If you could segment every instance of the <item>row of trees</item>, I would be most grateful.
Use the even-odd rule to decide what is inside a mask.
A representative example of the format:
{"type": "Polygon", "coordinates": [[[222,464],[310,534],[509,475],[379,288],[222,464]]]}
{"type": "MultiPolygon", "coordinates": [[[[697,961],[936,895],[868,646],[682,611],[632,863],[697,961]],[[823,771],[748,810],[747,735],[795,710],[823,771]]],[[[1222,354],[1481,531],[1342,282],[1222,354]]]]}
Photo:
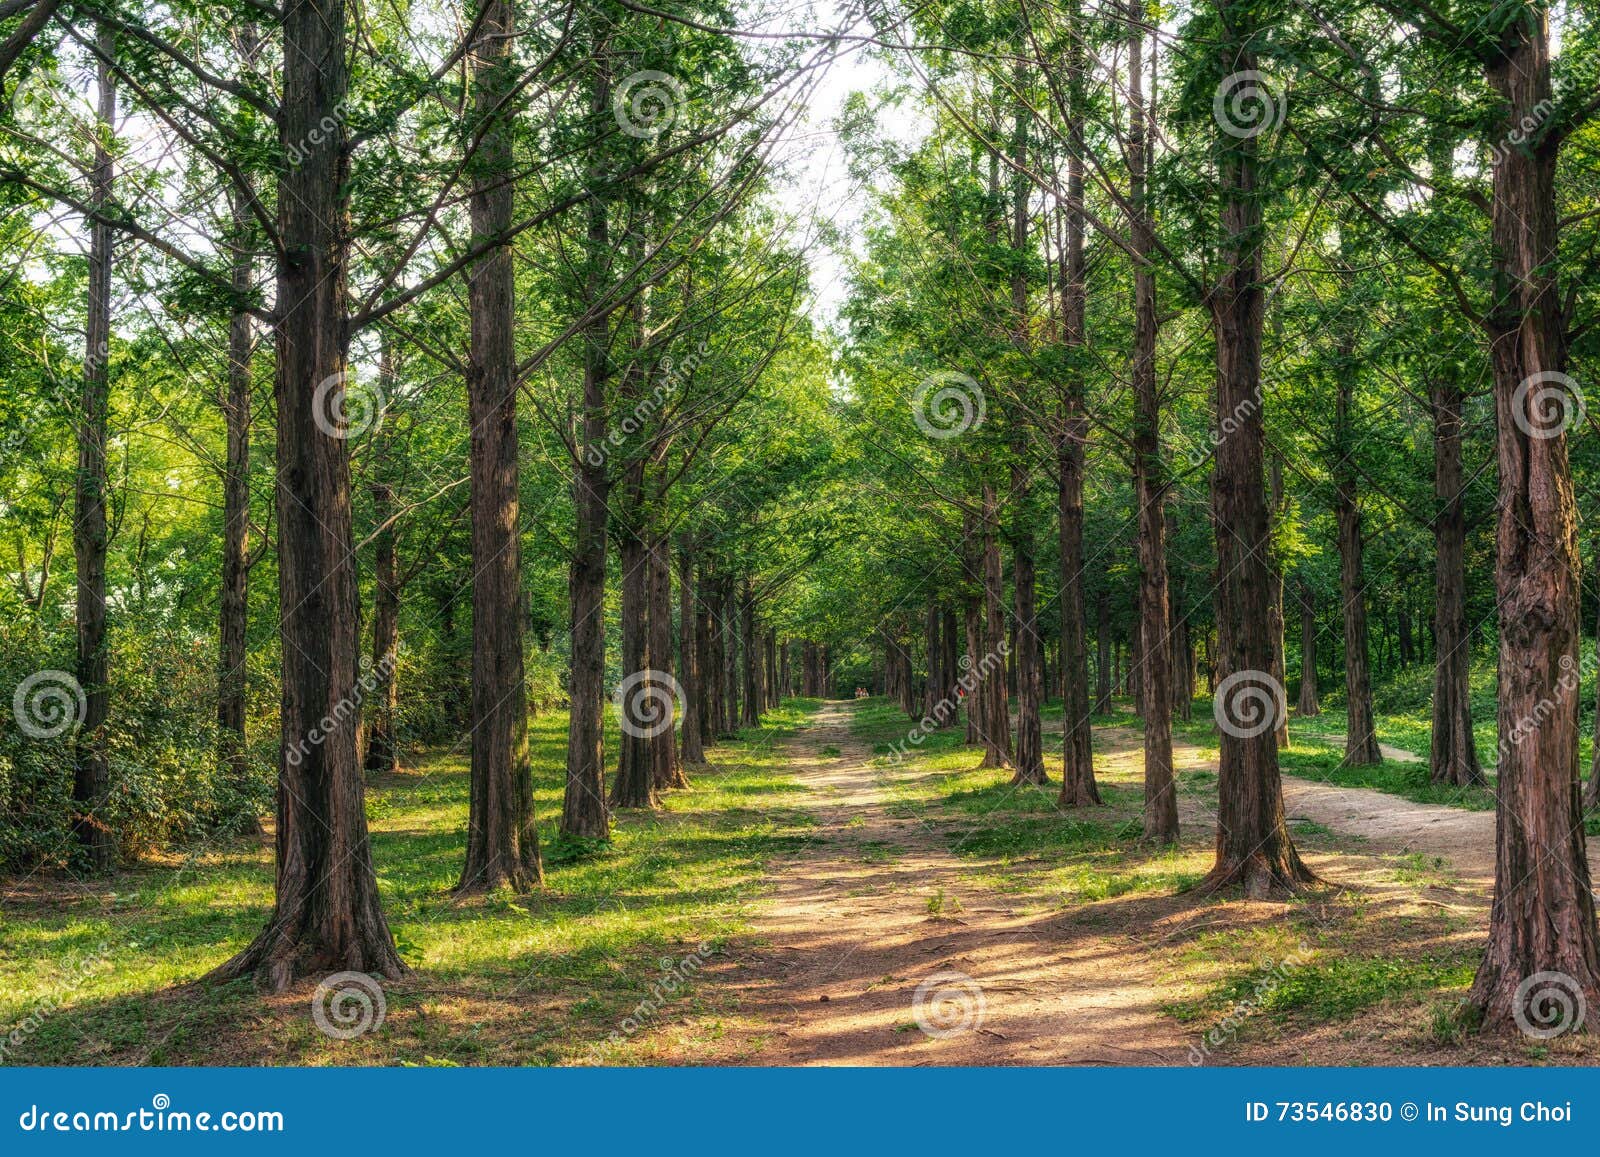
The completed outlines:
{"type": "MultiPolygon", "coordinates": [[[[1489,1028],[1509,1027],[1526,976],[1563,971],[1594,995],[1597,981],[1579,777],[1580,668],[1580,584],[1572,435],[1584,427],[1570,348],[1586,335],[1592,252],[1594,27],[1583,14],[1563,11],[1555,59],[1548,7],[1538,4],[1419,11],[1359,3],[1294,9],[1222,1],[1159,15],[1146,5],[919,9],[882,26],[909,86],[880,100],[919,106],[931,129],[913,146],[867,131],[855,137],[859,173],[885,172],[845,313],[862,453],[898,506],[879,562],[902,580],[873,604],[894,689],[912,714],[932,716],[952,681],[947,635],[963,619],[969,660],[1011,651],[1014,721],[998,671],[967,696],[969,738],[1023,782],[1041,782],[1040,686],[1060,685],[1065,713],[1060,806],[1096,803],[1089,718],[1108,703],[1111,640],[1126,637],[1143,726],[1146,839],[1177,839],[1171,722],[1191,701],[1198,644],[1232,726],[1222,725],[1216,865],[1201,887],[1281,897],[1314,883],[1285,826],[1277,751],[1287,740],[1286,684],[1298,677],[1302,712],[1318,711],[1318,651],[1341,654],[1348,762],[1376,764],[1371,608],[1394,626],[1394,668],[1423,650],[1411,605],[1432,603],[1432,777],[1442,785],[1484,782],[1473,733],[1471,669],[1476,639],[1498,637],[1498,877],[1490,943],[1471,996],[1489,1028]],[[1037,530],[1054,521],[1055,544],[1041,601],[1037,530]],[[910,649],[923,654],[925,700],[905,672],[910,649]],[[1415,574],[1432,570],[1432,592],[1417,599],[1415,574]]],[[[865,98],[853,108],[862,127],[875,121],[865,98]]]]}
{"type": "MultiPolygon", "coordinates": [[[[1555,55],[1547,6],[1470,1],[1413,12],[1354,0],[1310,7],[1216,0],[1165,13],[1140,4],[870,6],[865,24],[805,29],[759,13],[617,0],[370,11],[339,0],[148,11],[101,0],[0,5],[5,348],[11,601],[22,613],[9,665],[36,673],[69,633],[78,711],[67,819],[81,866],[104,872],[126,844],[126,817],[160,752],[210,735],[219,826],[254,823],[263,752],[276,782],[277,906],[261,936],[218,972],[281,987],[314,972],[404,970],[381,910],[365,825],[363,776],[391,770],[413,739],[470,746],[471,798],[460,889],[535,888],[543,878],[527,742],[529,709],[564,701],[570,710],[560,840],[605,840],[614,807],[651,807],[721,737],[789,688],[811,695],[876,679],[917,715],[963,691],[969,739],[1022,785],[1048,781],[1042,706],[1056,688],[1064,701],[1061,806],[1098,803],[1089,724],[1124,661],[1143,719],[1147,839],[1178,838],[1171,723],[1192,702],[1198,654],[1225,705],[1238,689],[1316,708],[1318,655],[1338,656],[1351,761],[1376,761],[1370,609],[1392,628],[1396,664],[1434,657],[1432,772],[1441,783],[1477,783],[1470,677],[1475,639],[1499,647],[1499,871],[1491,941],[1473,996],[1491,1028],[1509,1026],[1525,976],[1563,970],[1600,1003],[1600,968],[1578,793],[1580,601],[1575,487],[1592,467],[1569,437],[1593,256],[1594,27],[1563,10],[1555,55]],[[851,99],[839,126],[853,180],[873,194],[838,334],[819,333],[806,314],[808,239],[775,195],[816,80],[836,60],[882,53],[905,84],[851,99]],[[205,731],[158,683],[172,669],[204,689],[205,731]],[[50,585],[66,522],[77,575],[70,600],[50,585]],[[606,752],[606,705],[621,686],[622,741],[606,752]],[[909,145],[886,124],[902,108],[925,129],[909,145]]],[[[1313,884],[1283,821],[1280,711],[1269,726],[1222,727],[1216,866],[1202,887],[1276,898],[1313,884]]],[[[37,745],[8,747],[7,797],[34,815],[62,777],[37,745]]],[[[21,833],[7,856],[49,859],[51,842],[21,833]]]]}
{"type": "MultiPolygon", "coordinates": [[[[337,968],[397,977],[404,969],[382,914],[367,838],[363,776],[392,770],[415,737],[468,746],[472,778],[461,891],[534,888],[543,878],[527,741],[529,707],[564,700],[572,707],[562,839],[606,839],[612,806],[651,806],[699,758],[698,746],[756,720],[782,681],[770,604],[827,533],[815,501],[793,501],[795,482],[825,455],[822,359],[803,306],[805,255],[769,193],[782,158],[776,152],[832,49],[797,40],[750,49],[697,19],[640,17],[622,5],[481,3],[464,10],[357,11],[342,0],[286,8],[247,2],[199,11],[41,2],[7,6],[10,86],[0,173],[5,198],[16,377],[47,423],[26,447],[27,406],[12,411],[9,469],[35,518],[11,523],[33,628],[16,645],[34,667],[62,624],[77,635],[66,697],[85,700],[64,740],[75,770],[68,810],[80,870],[107,872],[126,846],[121,799],[142,793],[150,753],[127,639],[154,623],[181,648],[214,647],[215,767],[234,794],[214,803],[220,828],[255,828],[259,750],[276,766],[277,907],[259,937],[215,975],[254,975],[272,989],[337,968]],[[681,694],[702,724],[683,738],[626,717],[612,786],[602,721],[617,679],[646,706],[681,694]],[[77,590],[68,603],[49,584],[67,489],[77,590]],[[129,604],[152,554],[168,595],[159,608],[129,604]],[[204,514],[163,528],[160,479],[204,514]],[[77,444],[76,464],[54,469],[65,429],[77,444]],[[124,521],[140,505],[147,525],[134,545],[124,521]],[[608,645],[608,613],[620,614],[620,658],[608,645]],[[277,677],[250,668],[260,654],[277,656],[277,677]],[[280,691],[275,712],[251,692],[264,684],[280,691]],[[72,254],[78,221],[90,240],[85,260],[72,254]],[[156,383],[169,406],[149,413],[156,383]]],[[[49,859],[56,852],[37,810],[53,769],[8,769],[7,797],[35,839],[16,859],[49,859]]]]}

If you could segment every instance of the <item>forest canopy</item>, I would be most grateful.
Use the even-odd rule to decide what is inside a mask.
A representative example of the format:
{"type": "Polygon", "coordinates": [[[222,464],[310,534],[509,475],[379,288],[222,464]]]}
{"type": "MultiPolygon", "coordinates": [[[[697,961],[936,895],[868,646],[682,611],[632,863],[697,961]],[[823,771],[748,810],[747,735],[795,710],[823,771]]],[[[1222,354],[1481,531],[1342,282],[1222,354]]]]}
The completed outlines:
{"type": "Polygon", "coordinates": [[[1581,528],[1600,478],[1589,392],[1600,238],[1600,22],[1580,4],[1381,0],[866,4],[814,10],[670,0],[126,3],[121,0],[0,0],[0,690],[0,877],[93,887],[163,862],[241,855],[270,894],[181,978],[282,990],[346,971],[400,984],[438,962],[395,936],[386,792],[455,758],[461,791],[430,888],[464,904],[562,893],[695,795],[714,800],[753,739],[850,719],[880,773],[921,776],[946,751],[1065,842],[1103,821],[1116,855],[1202,856],[1170,893],[1289,904],[1338,883],[1299,845],[1284,782],[1315,778],[1449,808],[1491,810],[1494,901],[1476,930],[1459,1023],[1495,1035],[1539,1019],[1530,977],[1562,976],[1580,1029],[1600,1028],[1600,949],[1585,839],[1600,793],[1595,713],[1600,540],[1581,528]],[[1105,753],[1110,740],[1138,753],[1126,785],[1105,753]]]}

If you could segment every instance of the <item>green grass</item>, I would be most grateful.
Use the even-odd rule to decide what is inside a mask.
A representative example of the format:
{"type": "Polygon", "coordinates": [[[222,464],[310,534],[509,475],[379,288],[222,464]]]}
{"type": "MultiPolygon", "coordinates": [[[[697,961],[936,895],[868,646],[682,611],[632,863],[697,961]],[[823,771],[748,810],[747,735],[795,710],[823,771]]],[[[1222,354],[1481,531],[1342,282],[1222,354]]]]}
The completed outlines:
{"type": "Polygon", "coordinates": [[[1371,955],[1351,955],[1299,964],[1291,963],[1289,958],[1228,977],[1195,999],[1171,1004],[1167,1011],[1186,1024],[1221,1016],[1241,1004],[1279,1024],[1297,1015],[1316,1022],[1342,1020],[1392,999],[1412,1004],[1420,997],[1467,989],[1472,980],[1478,960],[1459,957],[1427,957],[1411,959],[1371,955]]]}
{"type": "MultiPolygon", "coordinates": [[[[459,752],[427,758],[416,771],[389,777],[368,791],[373,856],[385,909],[403,957],[418,976],[391,987],[383,1028],[352,1042],[329,1041],[311,1023],[308,992],[264,1002],[247,981],[197,990],[192,983],[246,944],[262,925],[272,905],[271,852],[259,841],[238,842],[122,873],[105,887],[79,888],[58,880],[31,889],[25,881],[8,894],[0,920],[0,1036],[52,1004],[4,1063],[179,1063],[352,1064],[631,1062],[655,1059],[645,1034],[605,1044],[670,968],[715,952],[743,928],[742,907],[757,888],[765,862],[805,844],[813,821],[794,801],[797,790],[775,742],[800,726],[817,704],[796,700],[770,715],[767,726],[710,749],[711,766],[692,772],[692,789],[669,794],[661,812],[620,814],[610,844],[560,845],[552,839],[563,787],[566,716],[552,713],[531,723],[536,808],[547,850],[547,890],[458,904],[450,894],[460,872],[468,793],[467,758],[459,752]]],[[[671,998],[693,1006],[701,999],[691,977],[671,998]]]]}
{"type": "MultiPolygon", "coordinates": [[[[1056,908],[1135,893],[1174,891],[1195,883],[1204,873],[1189,849],[1151,849],[1140,844],[1143,787],[1100,779],[1103,807],[1082,812],[1058,807],[1060,735],[1047,736],[1046,753],[1054,783],[1042,786],[1012,786],[1010,771],[980,768],[982,749],[964,745],[964,724],[934,731],[911,743],[907,738],[916,726],[894,702],[880,697],[856,703],[851,730],[877,753],[875,764],[888,789],[891,813],[901,818],[913,818],[941,832],[951,850],[969,863],[972,883],[1009,895],[1026,893],[1047,897],[1056,908]]],[[[1060,718],[1060,704],[1047,705],[1044,718],[1060,718]]],[[[1130,716],[1116,714],[1107,720],[1124,724],[1130,716]]]]}

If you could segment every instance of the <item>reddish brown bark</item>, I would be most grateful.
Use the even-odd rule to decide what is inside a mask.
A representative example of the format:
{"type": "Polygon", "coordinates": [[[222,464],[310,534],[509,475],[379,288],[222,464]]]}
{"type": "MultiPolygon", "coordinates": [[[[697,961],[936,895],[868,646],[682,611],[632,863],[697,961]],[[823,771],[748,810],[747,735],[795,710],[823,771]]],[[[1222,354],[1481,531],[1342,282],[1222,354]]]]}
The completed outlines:
{"type": "Polygon", "coordinates": [[[1320,714],[1316,666],[1317,640],[1318,634],[1315,616],[1314,594],[1307,580],[1302,575],[1299,581],[1299,598],[1301,617],[1301,679],[1298,698],[1297,715],[1308,717],[1320,714]]]}
{"type": "MultiPolygon", "coordinates": [[[[103,874],[115,867],[117,838],[105,815],[111,784],[106,727],[110,705],[106,601],[106,562],[108,538],[106,507],[113,232],[104,222],[91,223],[83,387],[76,429],[78,451],[73,531],[76,572],[76,676],[82,691],[84,707],[75,740],[75,771],[73,785],[73,828],[77,843],[77,860],[88,873],[103,874]]],[[[99,130],[95,135],[90,197],[92,206],[109,211],[114,195],[114,162],[108,144],[116,122],[117,98],[113,68],[109,62],[116,46],[110,28],[98,27],[97,110],[99,130]]]]}
{"type": "Polygon", "coordinates": [[[1144,18],[1137,0],[1130,0],[1129,78],[1129,221],[1134,259],[1134,302],[1135,328],[1131,372],[1135,406],[1133,449],[1138,510],[1139,612],[1138,636],[1144,766],[1144,839],[1160,843],[1176,843],[1179,831],[1172,748],[1171,644],[1168,636],[1169,606],[1164,505],[1167,483],[1160,442],[1161,405],[1155,362],[1158,325],[1153,259],[1154,239],[1147,204],[1146,177],[1149,142],[1144,96],[1144,18]]]}
{"type": "Polygon", "coordinates": [[[1009,767],[1012,763],[1009,704],[1004,669],[1004,656],[1008,652],[1003,604],[1003,578],[998,536],[998,502],[994,486],[986,482],[983,489],[982,532],[983,593],[985,628],[984,653],[974,658],[975,665],[991,672],[982,682],[983,723],[981,729],[986,752],[980,767],[1009,767]]]}
{"type": "Polygon", "coordinates": [[[1430,398],[1433,410],[1435,491],[1438,509],[1435,525],[1435,615],[1434,628],[1436,657],[1430,761],[1433,782],[1462,786],[1484,782],[1474,738],[1470,699],[1471,646],[1467,630],[1465,602],[1465,551],[1466,523],[1463,501],[1465,486],[1461,462],[1461,390],[1445,373],[1434,380],[1430,398]]]}
{"type": "MultiPolygon", "coordinates": [[[[1539,389],[1557,384],[1566,366],[1566,329],[1557,280],[1556,147],[1507,148],[1493,169],[1492,250],[1495,256],[1495,306],[1487,320],[1497,418],[1496,440],[1500,482],[1496,572],[1500,630],[1498,713],[1501,756],[1497,769],[1496,879],[1488,945],[1469,996],[1488,1031],[1511,1031],[1536,996],[1523,982],[1541,972],[1562,972],[1586,999],[1586,1029],[1600,1029],[1600,956],[1579,791],[1579,696],[1569,685],[1579,660],[1579,573],[1576,511],[1565,433],[1550,429],[1539,389]]],[[[1538,122],[1551,100],[1548,26],[1544,7],[1525,7],[1509,16],[1487,70],[1489,82],[1504,103],[1503,131],[1538,122]]]]}
{"type": "MultiPolygon", "coordinates": [[[[611,376],[609,323],[601,313],[584,330],[580,456],[574,477],[575,541],[569,569],[570,660],[568,689],[569,727],[561,834],[572,837],[605,840],[610,834],[605,778],[604,722],[606,637],[604,613],[610,482],[607,470],[607,385],[611,376]]],[[[588,205],[584,300],[593,305],[601,295],[601,275],[610,250],[606,200],[597,194],[588,205]]],[[[609,73],[603,54],[597,62],[589,109],[596,120],[608,114],[610,103],[609,73]]],[[[596,188],[603,184],[604,173],[597,169],[591,175],[596,188]]]]}
{"type": "Polygon", "coordinates": [[[467,269],[470,342],[467,376],[470,446],[473,637],[471,725],[472,745],[466,855],[458,890],[466,893],[508,887],[522,892],[543,883],[527,741],[527,689],[525,684],[520,539],[520,484],[517,391],[515,276],[510,245],[494,243],[510,234],[514,207],[513,152],[507,105],[519,79],[512,51],[517,17],[511,0],[482,0],[480,35],[470,59],[478,142],[477,172],[468,201],[473,246],[492,247],[467,269]]]}
{"type": "Polygon", "coordinates": [[[269,991],[282,991],[299,977],[353,969],[397,979],[406,972],[383,916],[370,849],[357,747],[358,595],[352,541],[349,446],[337,418],[336,395],[347,373],[348,160],[339,110],[346,93],[346,10],[343,0],[307,0],[283,13],[281,145],[300,149],[300,160],[280,175],[276,369],[278,570],[281,619],[282,740],[277,801],[275,910],[253,943],[211,974],[221,980],[255,973],[269,991]]]}
{"type": "Polygon", "coordinates": [[[750,727],[759,726],[763,700],[762,683],[762,667],[760,659],[755,599],[748,575],[743,581],[740,599],[741,615],[741,646],[743,685],[741,724],[750,727]]]}
{"type": "Polygon", "coordinates": [[[642,498],[644,464],[637,459],[629,464],[624,485],[626,496],[620,530],[619,555],[621,570],[621,674],[626,691],[619,707],[621,722],[618,765],[611,796],[612,806],[620,808],[654,808],[658,805],[651,744],[646,734],[650,721],[649,709],[657,703],[647,672],[652,662],[648,621],[650,612],[651,554],[641,527],[645,517],[642,498]]]}
{"type": "Polygon", "coordinates": [[[679,595],[679,646],[680,666],[679,679],[683,694],[683,717],[680,723],[680,762],[677,774],[681,782],[672,786],[687,785],[686,767],[697,766],[705,762],[703,739],[705,704],[701,683],[703,641],[703,622],[697,605],[694,556],[690,544],[686,541],[680,544],[678,555],[679,595]]]}
{"type": "Polygon", "coordinates": [[[1340,591],[1343,610],[1347,716],[1346,735],[1346,761],[1353,765],[1374,765],[1383,761],[1375,730],[1371,685],[1368,624],[1363,562],[1363,531],[1354,468],[1349,459],[1354,450],[1350,414],[1353,403],[1355,365],[1353,339],[1343,339],[1339,362],[1335,422],[1334,503],[1340,564],[1340,591]]]}
{"type": "Polygon", "coordinates": [[[650,667],[655,673],[651,679],[661,689],[660,700],[664,708],[669,704],[673,717],[671,723],[649,739],[652,779],[658,791],[688,787],[688,781],[682,772],[678,759],[676,732],[681,704],[673,689],[676,675],[674,670],[671,607],[671,562],[669,545],[665,537],[656,537],[650,545],[649,614],[648,618],[650,667]]]}
{"type": "Polygon", "coordinates": [[[397,770],[399,763],[395,730],[398,685],[395,673],[398,657],[398,622],[400,583],[398,575],[393,490],[386,482],[376,482],[371,487],[374,518],[378,527],[374,537],[374,575],[375,595],[372,648],[372,675],[378,682],[370,698],[372,709],[368,719],[364,768],[370,774],[384,774],[397,770]]]}
{"type": "Polygon", "coordinates": [[[962,665],[968,689],[964,698],[967,719],[965,743],[969,745],[984,744],[987,722],[985,680],[978,661],[983,654],[982,563],[977,534],[978,521],[973,512],[968,510],[963,512],[962,567],[962,598],[965,650],[962,665]]]}
{"type": "MultiPolygon", "coordinates": [[[[1216,595],[1219,665],[1222,676],[1244,671],[1268,672],[1272,646],[1266,632],[1268,532],[1264,484],[1264,433],[1261,409],[1261,351],[1264,302],[1261,280],[1262,208],[1257,179],[1257,143],[1253,137],[1237,138],[1218,135],[1222,276],[1212,295],[1212,319],[1216,343],[1218,420],[1233,416],[1236,428],[1217,445],[1213,490],[1219,580],[1216,595]]],[[[1296,854],[1285,820],[1275,737],[1270,729],[1254,733],[1223,729],[1220,738],[1216,864],[1199,886],[1205,892],[1238,886],[1253,899],[1293,893],[1315,879],[1296,854]]],[[[1240,0],[1222,0],[1219,62],[1222,75],[1256,68],[1248,7],[1240,0]]]]}
{"type": "MultiPolygon", "coordinates": [[[[1282,465],[1277,456],[1273,454],[1269,467],[1271,502],[1269,509],[1269,540],[1273,543],[1269,565],[1270,582],[1268,632],[1273,650],[1271,673],[1279,688],[1287,688],[1285,581],[1283,560],[1276,546],[1276,526],[1285,515],[1287,498],[1283,482],[1282,465]]],[[[1290,747],[1287,711],[1281,713],[1275,736],[1281,751],[1290,747]]]]}
{"type": "MultiPolygon", "coordinates": [[[[246,198],[236,190],[231,199],[232,286],[237,300],[229,325],[227,383],[221,406],[227,435],[222,475],[224,533],[219,598],[219,635],[217,707],[219,764],[223,773],[247,800],[250,775],[245,728],[248,711],[247,632],[248,628],[250,495],[249,486],[252,415],[252,383],[253,329],[245,304],[253,291],[253,221],[246,198]]],[[[263,827],[254,811],[237,816],[236,825],[247,834],[259,834],[263,827]]]]}

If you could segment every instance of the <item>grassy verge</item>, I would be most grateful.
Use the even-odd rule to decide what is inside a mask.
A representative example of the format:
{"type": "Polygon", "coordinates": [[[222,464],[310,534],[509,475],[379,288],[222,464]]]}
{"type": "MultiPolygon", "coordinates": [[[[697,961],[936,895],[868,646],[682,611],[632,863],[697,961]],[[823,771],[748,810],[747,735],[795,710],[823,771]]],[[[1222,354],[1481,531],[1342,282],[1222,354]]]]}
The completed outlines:
{"type": "MultiPolygon", "coordinates": [[[[1101,808],[1063,809],[1058,804],[1061,734],[1046,734],[1047,762],[1054,784],[1012,786],[1010,770],[980,769],[981,749],[964,745],[964,726],[934,731],[912,744],[905,740],[913,725],[892,701],[877,698],[857,704],[851,723],[853,734],[871,745],[890,792],[890,810],[899,817],[915,819],[939,831],[953,852],[969,863],[972,883],[1040,906],[1057,908],[1126,895],[1173,891],[1194,883],[1203,873],[1201,840],[1172,849],[1153,849],[1140,844],[1143,790],[1135,771],[1113,756],[1103,736],[1097,736],[1101,808]]],[[[1119,715],[1098,722],[1123,722],[1119,715]]]]}
{"type": "Polygon", "coordinates": [[[247,982],[203,987],[194,981],[249,941],[271,910],[273,864],[265,841],[240,842],[137,868],[93,886],[61,877],[13,882],[0,909],[0,1036],[21,1030],[3,1063],[299,1064],[645,1063],[661,1059],[676,1007],[706,1008],[717,996],[698,975],[742,926],[742,912],[768,860],[806,841],[812,818],[793,803],[798,787],[786,773],[777,741],[803,724],[817,704],[796,699],[770,715],[768,725],[710,750],[711,765],[692,774],[692,790],[670,794],[661,812],[619,814],[610,846],[567,848],[552,840],[561,802],[566,721],[561,713],[535,719],[531,728],[537,811],[547,845],[546,892],[457,903],[450,894],[460,869],[469,786],[465,753],[440,754],[368,788],[373,855],[388,918],[413,977],[389,988],[383,1025],[353,1041],[330,1039],[311,1022],[309,990],[263,998],[247,982]]]}

